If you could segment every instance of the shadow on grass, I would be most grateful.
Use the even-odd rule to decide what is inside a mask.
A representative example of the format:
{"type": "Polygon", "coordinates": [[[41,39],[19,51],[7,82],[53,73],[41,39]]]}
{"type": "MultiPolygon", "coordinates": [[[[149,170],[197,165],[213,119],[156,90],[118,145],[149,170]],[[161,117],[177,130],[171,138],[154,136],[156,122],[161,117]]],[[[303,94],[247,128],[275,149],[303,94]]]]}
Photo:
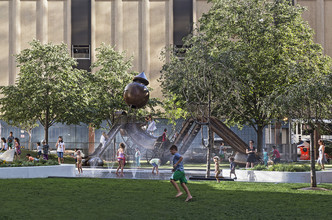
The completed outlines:
{"type": "MultiPolygon", "coordinates": [[[[176,192],[168,181],[109,179],[57,179],[30,179],[0,180],[2,188],[1,193],[2,201],[2,219],[123,219],[228,219],[320,219],[332,216],[331,206],[332,192],[319,192],[293,190],[294,188],[308,187],[308,184],[282,184],[260,183],[226,182],[219,184],[215,182],[190,182],[188,186],[194,197],[192,202],[185,203],[185,194],[179,198],[174,198],[176,192]]],[[[332,184],[325,184],[321,187],[332,188],[332,184]]]]}

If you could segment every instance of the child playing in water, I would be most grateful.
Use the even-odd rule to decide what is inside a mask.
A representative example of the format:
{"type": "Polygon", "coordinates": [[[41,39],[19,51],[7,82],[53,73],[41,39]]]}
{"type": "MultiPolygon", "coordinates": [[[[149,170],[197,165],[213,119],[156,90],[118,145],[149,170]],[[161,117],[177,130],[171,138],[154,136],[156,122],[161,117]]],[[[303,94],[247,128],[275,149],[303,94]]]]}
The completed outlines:
{"type": "Polygon", "coordinates": [[[159,167],[161,163],[160,159],[156,158],[154,158],[150,160],[149,163],[153,166],[152,173],[153,174],[154,174],[154,170],[156,170],[156,174],[158,175],[159,173],[158,167],[159,167]]]}
{"type": "Polygon", "coordinates": [[[120,143],[119,148],[117,152],[117,160],[119,165],[116,171],[116,175],[118,175],[119,168],[120,170],[121,168],[121,172],[120,175],[123,176],[123,171],[125,163],[125,155],[124,151],[125,149],[125,145],[124,143],[120,143]]]}
{"type": "Polygon", "coordinates": [[[217,156],[213,157],[213,158],[215,165],[215,177],[218,183],[220,183],[220,179],[218,179],[223,177],[221,176],[219,176],[221,172],[219,165],[219,160],[221,159],[217,156]]]}
{"type": "Polygon", "coordinates": [[[83,173],[82,166],[82,158],[81,151],[79,150],[77,150],[76,155],[77,165],[78,173],[83,173]]]}
{"type": "Polygon", "coordinates": [[[172,145],[170,148],[170,153],[175,156],[173,156],[173,170],[172,168],[173,174],[170,181],[177,191],[177,193],[175,197],[179,197],[183,194],[180,189],[176,182],[178,180],[180,180],[180,184],[187,194],[186,202],[190,201],[192,198],[192,196],[187,186],[186,187],[187,180],[185,176],[183,164],[183,158],[178,152],[177,153],[178,149],[176,145],[172,145]]]}
{"type": "Polygon", "coordinates": [[[135,160],[137,168],[141,167],[140,166],[140,160],[141,154],[138,148],[135,148],[135,152],[136,150],[135,155],[135,160]]]}
{"type": "Polygon", "coordinates": [[[234,158],[232,157],[229,158],[230,166],[230,177],[231,179],[231,175],[234,174],[235,176],[234,180],[235,179],[237,179],[235,172],[235,165],[234,158]]]}

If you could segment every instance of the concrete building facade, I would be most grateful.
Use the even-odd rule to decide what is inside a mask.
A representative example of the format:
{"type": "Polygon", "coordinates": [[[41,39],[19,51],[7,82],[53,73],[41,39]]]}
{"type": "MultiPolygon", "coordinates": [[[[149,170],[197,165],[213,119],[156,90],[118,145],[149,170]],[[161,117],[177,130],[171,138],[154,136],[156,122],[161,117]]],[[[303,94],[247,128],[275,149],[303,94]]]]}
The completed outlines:
{"type": "MultiPolygon", "coordinates": [[[[78,58],[80,68],[89,69],[90,63],[95,61],[95,50],[102,42],[113,45],[120,51],[126,51],[128,57],[133,55],[133,70],[138,72],[145,71],[154,89],[152,96],[161,97],[161,92],[157,81],[163,62],[160,58],[160,54],[164,47],[172,44],[176,45],[181,44],[181,38],[191,31],[193,24],[197,22],[203,13],[208,11],[210,6],[206,0],[0,0],[0,85],[7,85],[14,84],[18,71],[13,55],[30,46],[28,42],[37,39],[44,43],[49,42],[56,44],[63,42],[67,44],[70,52],[78,58]]],[[[326,54],[332,56],[332,29],[328,22],[332,17],[328,11],[332,9],[332,0],[297,0],[294,4],[301,4],[309,9],[302,15],[316,32],[315,41],[323,45],[326,54]]]]}

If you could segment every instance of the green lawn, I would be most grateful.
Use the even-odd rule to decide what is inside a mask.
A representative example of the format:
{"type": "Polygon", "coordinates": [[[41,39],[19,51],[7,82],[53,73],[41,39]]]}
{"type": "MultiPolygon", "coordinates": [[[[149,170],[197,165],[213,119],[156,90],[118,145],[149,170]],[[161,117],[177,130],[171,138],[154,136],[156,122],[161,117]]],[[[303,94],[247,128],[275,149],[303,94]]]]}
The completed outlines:
{"type": "MultiPolygon", "coordinates": [[[[260,183],[230,182],[223,182],[219,184],[215,182],[190,182],[188,186],[194,197],[193,202],[185,203],[185,196],[174,198],[175,191],[168,181],[109,179],[51,179],[24,179],[0,180],[1,188],[1,214],[0,219],[132,219],[201,219],[205,220],[216,219],[330,219],[332,215],[331,205],[332,201],[332,191],[301,191],[295,189],[308,186],[308,184],[282,184],[260,183]]],[[[319,186],[332,189],[332,184],[325,184],[319,186]]]]}

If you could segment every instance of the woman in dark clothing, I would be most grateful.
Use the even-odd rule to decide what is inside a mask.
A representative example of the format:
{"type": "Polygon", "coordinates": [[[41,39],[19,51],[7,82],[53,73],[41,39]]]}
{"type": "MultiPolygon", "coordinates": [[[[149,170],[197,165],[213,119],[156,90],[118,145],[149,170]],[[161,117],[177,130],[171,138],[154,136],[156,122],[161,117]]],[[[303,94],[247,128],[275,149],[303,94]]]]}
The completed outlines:
{"type": "Polygon", "coordinates": [[[246,150],[246,154],[248,154],[246,166],[246,168],[249,168],[250,163],[251,164],[251,168],[255,167],[254,166],[255,160],[256,162],[256,157],[257,149],[253,146],[254,142],[255,141],[251,140],[249,142],[249,146],[246,150]]]}

